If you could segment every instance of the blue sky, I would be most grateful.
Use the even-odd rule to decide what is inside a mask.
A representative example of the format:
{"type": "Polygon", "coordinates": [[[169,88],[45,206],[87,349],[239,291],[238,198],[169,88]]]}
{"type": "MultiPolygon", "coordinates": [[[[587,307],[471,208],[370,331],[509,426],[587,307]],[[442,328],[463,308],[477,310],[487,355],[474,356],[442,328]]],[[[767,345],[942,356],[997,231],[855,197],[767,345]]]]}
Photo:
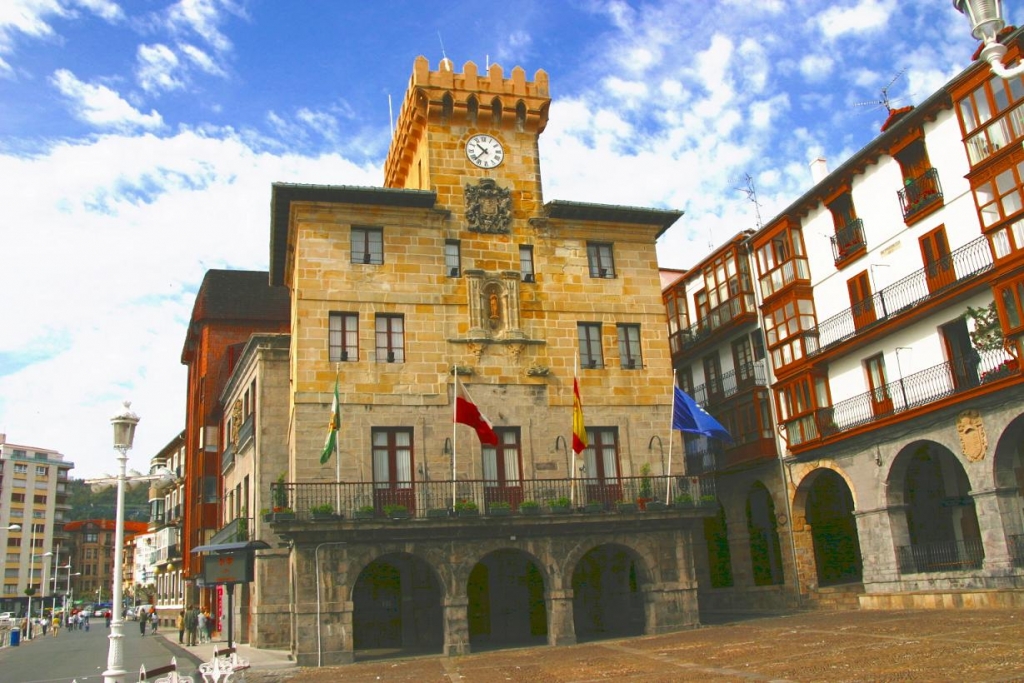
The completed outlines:
{"type": "MultiPolygon", "coordinates": [[[[109,419],[127,397],[142,417],[130,463],[140,470],[184,425],[185,372],[179,358],[196,289],[209,268],[267,269],[271,182],[379,185],[390,134],[389,97],[399,107],[416,56],[425,55],[435,69],[445,53],[459,72],[466,61],[548,72],[553,103],[541,146],[545,198],[681,209],[686,214],[658,243],[663,266],[686,268],[737,231],[758,227],[755,207],[742,190],[750,176],[766,221],[812,186],[808,162],[823,155],[832,169],[876,136],[887,112],[877,103],[886,85],[894,107],[918,103],[967,65],[976,45],[963,18],[947,0],[522,0],[499,3],[290,0],[0,0],[0,312],[0,429],[12,442],[58,449],[77,464],[74,476],[94,476],[113,469],[109,419]]],[[[1019,7],[1007,7],[1011,24],[1019,19],[1019,7]]]]}

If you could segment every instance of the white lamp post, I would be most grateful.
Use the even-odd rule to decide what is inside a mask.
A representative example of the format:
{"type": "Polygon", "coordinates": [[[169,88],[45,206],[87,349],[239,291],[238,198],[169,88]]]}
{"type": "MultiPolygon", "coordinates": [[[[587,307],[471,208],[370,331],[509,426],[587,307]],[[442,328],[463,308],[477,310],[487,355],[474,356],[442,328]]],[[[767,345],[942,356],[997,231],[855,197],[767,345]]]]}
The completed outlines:
{"type": "Polygon", "coordinates": [[[118,453],[118,465],[116,501],[116,514],[113,593],[112,600],[112,620],[110,629],[107,668],[103,675],[106,683],[124,683],[125,673],[123,659],[122,561],[124,538],[124,498],[127,464],[127,452],[132,448],[135,430],[140,418],[130,410],[130,402],[125,402],[123,412],[110,419],[114,429],[114,448],[118,453]]]}
{"type": "Polygon", "coordinates": [[[1005,79],[1015,77],[1024,74],[1024,63],[1010,69],[1002,63],[1008,48],[997,41],[997,35],[1006,25],[1002,15],[1002,0],[953,0],[954,7],[967,16],[971,24],[973,36],[985,43],[979,58],[989,63],[993,73],[1005,79]]]}
{"type": "Polygon", "coordinates": [[[71,595],[71,607],[73,610],[73,594],[71,586],[71,576],[81,576],[81,572],[70,573],[71,566],[69,560],[68,570],[69,570],[67,582],[67,587],[64,598],[62,612],[62,618],[65,624],[67,623],[68,615],[68,596],[71,595]]]}
{"type": "Polygon", "coordinates": [[[33,585],[34,577],[35,544],[36,526],[34,522],[31,522],[30,549],[30,560],[28,584],[27,597],[27,628],[25,636],[26,640],[32,640],[32,595],[34,591],[33,585]]]}

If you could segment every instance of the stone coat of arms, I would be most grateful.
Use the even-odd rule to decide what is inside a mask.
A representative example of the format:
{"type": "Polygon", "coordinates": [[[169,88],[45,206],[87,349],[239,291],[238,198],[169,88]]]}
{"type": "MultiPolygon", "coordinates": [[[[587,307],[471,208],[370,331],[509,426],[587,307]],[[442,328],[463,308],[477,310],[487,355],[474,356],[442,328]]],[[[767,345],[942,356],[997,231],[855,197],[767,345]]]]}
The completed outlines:
{"type": "Polygon", "coordinates": [[[499,187],[493,179],[484,178],[475,186],[467,184],[465,188],[466,208],[466,218],[468,229],[475,232],[506,234],[510,233],[511,225],[511,201],[510,190],[499,187]]]}

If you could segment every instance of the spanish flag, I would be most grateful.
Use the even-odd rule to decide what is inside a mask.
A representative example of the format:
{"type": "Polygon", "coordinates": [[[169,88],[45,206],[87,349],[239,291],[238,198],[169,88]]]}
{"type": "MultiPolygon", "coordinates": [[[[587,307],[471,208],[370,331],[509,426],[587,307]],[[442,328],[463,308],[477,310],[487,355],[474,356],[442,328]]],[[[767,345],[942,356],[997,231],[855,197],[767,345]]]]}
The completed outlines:
{"type": "Polygon", "coordinates": [[[582,452],[588,445],[585,426],[584,419],[577,378],[574,378],[574,397],[572,427],[573,429],[573,440],[572,447],[574,452],[578,454],[582,452]]]}

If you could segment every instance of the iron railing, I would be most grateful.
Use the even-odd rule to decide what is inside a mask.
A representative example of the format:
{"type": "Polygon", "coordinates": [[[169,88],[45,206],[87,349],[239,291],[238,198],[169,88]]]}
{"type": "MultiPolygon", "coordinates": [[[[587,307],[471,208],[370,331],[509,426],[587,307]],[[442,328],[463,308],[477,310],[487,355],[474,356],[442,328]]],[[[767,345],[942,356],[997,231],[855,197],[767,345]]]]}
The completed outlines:
{"type": "Polygon", "coordinates": [[[1013,358],[1002,349],[979,351],[976,356],[963,357],[934,366],[889,383],[884,386],[838,402],[833,405],[784,423],[790,447],[819,436],[826,437],[888,418],[894,415],[921,407],[961,392],[1019,373],[1019,367],[1013,358]]]}
{"type": "Polygon", "coordinates": [[[397,513],[414,518],[454,515],[463,509],[474,508],[482,515],[519,513],[536,503],[542,513],[550,513],[553,507],[568,506],[572,509],[614,511],[617,503],[628,502],[666,501],[666,491],[673,506],[687,508],[716,505],[715,480],[710,476],[655,476],[639,477],[523,480],[515,484],[478,480],[374,483],[271,483],[271,499],[287,502],[287,507],[277,511],[294,514],[297,520],[311,519],[315,513],[340,515],[344,519],[393,516],[397,513]]]}
{"type": "Polygon", "coordinates": [[[956,540],[896,547],[898,565],[900,574],[930,573],[979,569],[982,565],[985,555],[982,541],[978,539],[956,540]]]}
{"type": "Polygon", "coordinates": [[[237,517],[216,532],[210,539],[209,544],[219,544],[241,542],[250,540],[253,520],[249,517],[237,517]]]}
{"type": "Polygon", "coordinates": [[[807,356],[813,356],[844,341],[853,337],[858,333],[885,320],[891,319],[913,308],[916,304],[976,277],[992,268],[992,256],[986,237],[981,237],[952,252],[935,263],[912,273],[861,302],[857,317],[852,307],[819,323],[815,329],[818,340],[818,348],[806,348],[807,356]],[[868,323],[864,323],[865,313],[873,312],[873,319],[868,323]]]}
{"type": "Polygon", "coordinates": [[[753,291],[748,287],[739,292],[710,311],[706,316],[696,323],[678,333],[679,346],[684,350],[695,346],[703,341],[720,328],[728,324],[736,318],[746,313],[752,314],[756,312],[753,291]]]}
{"type": "Polygon", "coordinates": [[[744,364],[738,370],[734,369],[722,374],[719,380],[699,385],[694,389],[693,398],[701,407],[707,407],[728,399],[740,392],[757,387],[763,387],[768,385],[767,373],[764,361],[757,361],[744,364]]]}
{"type": "Polygon", "coordinates": [[[937,169],[931,167],[920,176],[912,180],[908,180],[904,187],[898,193],[904,219],[906,220],[927,207],[940,201],[943,196],[937,169]]]}
{"type": "Polygon", "coordinates": [[[234,464],[235,452],[233,444],[229,443],[225,447],[221,455],[221,473],[225,472],[228,468],[234,464]]]}
{"type": "Polygon", "coordinates": [[[837,230],[834,235],[830,237],[835,263],[839,263],[851,253],[866,246],[866,242],[863,227],[863,220],[858,218],[850,222],[843,227],[837,230]]]}

